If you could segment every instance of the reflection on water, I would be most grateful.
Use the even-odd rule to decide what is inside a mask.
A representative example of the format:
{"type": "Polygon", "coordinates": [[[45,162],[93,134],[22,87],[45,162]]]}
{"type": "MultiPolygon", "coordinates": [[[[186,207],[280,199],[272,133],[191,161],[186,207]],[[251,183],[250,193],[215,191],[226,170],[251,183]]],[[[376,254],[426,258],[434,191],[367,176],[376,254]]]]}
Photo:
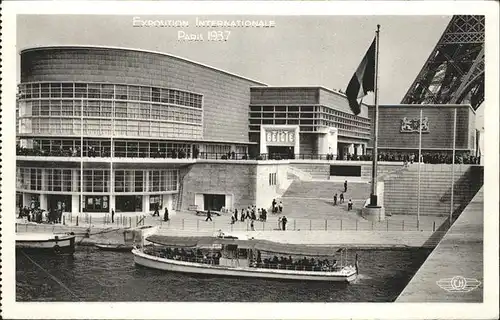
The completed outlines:
{"type": "Polygon", "coordinates": [[[427,249],[395,250],[358,250],[360,269],[359,279],[349,285],[341,283],[294,281],[222,277],[176,273],[150,269],[134,265],[132,253],[127,253],[99,251],[90,247],[79,247],[73,256],[59,256],[29,255],[29,259],[21,253],[16,254],[16,297],[18,301],[222,301],[257,302],[373,302],[394,301],[431,251],[427,249]]]}

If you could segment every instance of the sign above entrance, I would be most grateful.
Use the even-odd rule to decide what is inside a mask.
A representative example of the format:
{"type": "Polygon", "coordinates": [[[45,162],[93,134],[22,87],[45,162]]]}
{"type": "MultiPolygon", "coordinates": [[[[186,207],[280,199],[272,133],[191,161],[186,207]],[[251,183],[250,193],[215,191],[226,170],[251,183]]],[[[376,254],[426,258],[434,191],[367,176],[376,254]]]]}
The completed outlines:
{"type": "MultiPolygon", "coordinates": [[[[400,132],[405,133],[411,133],[415,132],[418,133],[419,131],[419,127],[420,119],[418,118],[413,119],[409,119],[405,116],[401,121],[401,125],[400,132]]],[[[426,117],[422,119],[421,129],[422,133],[430,133],[429,129],[428,118],[426,117]]]]}
{"type": "Polygon", "coordinates": [[[267,144],[272,145],[288,145],[293,146],[295,143],[295,130],[269,130],[271,131],[266,131],[266,140],[267,144]]]}

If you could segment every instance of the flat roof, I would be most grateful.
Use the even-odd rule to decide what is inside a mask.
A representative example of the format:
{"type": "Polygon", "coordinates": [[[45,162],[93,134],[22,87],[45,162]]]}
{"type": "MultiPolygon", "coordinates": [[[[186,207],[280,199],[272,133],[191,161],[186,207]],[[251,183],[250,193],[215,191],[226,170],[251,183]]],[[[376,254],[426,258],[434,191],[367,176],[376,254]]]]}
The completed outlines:
{"type": "Polygon", "coordinates": [[[67,49],[91,49],[112,50],[133,51],[137,52],[153,54],[158,55],[165,56],[179,60],[225,74],[231,76],[245,80],[253,82],[262,86],[268,86],[264,83],[220,69],[204,64],[194,61],[170,54],[157,51],[148,50],[142,49],[121,47],[111,46],[89,45],[43,45],[41,46],[32,46],[19,50],[20,54],[32,51],[44,50],[67,49]]]}
{"type": "MultiPolygon", "coordinates": [[[[323,90],[328,92],[342,97],[347,99],[347,97],[345,93],[327,88],[323,86],[317,85],[300,85],[296,86],[251,86],[250,89],[302,89],[314,89],[323,90]]],[[[369,106],[368,104],[362,103],[362,105],[369,106]]]]}
{"type": "MultiPolygon", "coordinates": [[[[398,108],[402,107],[405,108],[414,108],[418,109],[429,108],[463,108],[467,107],[476,114],[476,112],[470,104],[380,104],[379,107],[386,108],[398,108]]],[[[372,105],[367,105],[370,107],[375,107],[372,105]]]]}

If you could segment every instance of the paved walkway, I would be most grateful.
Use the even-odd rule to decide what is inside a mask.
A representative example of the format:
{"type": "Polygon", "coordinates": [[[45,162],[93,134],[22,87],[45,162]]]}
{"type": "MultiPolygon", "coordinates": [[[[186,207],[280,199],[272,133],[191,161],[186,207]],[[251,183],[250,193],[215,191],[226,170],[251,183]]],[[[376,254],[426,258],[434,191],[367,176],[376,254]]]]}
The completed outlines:
{"type": "Polygon", "coordinates": [[[483,216],[483,187],[468,205],[424,263],[395,302],[483,302],[483,284],[484,280],[483,267],[483,229],[484,225],[483,216]],[[463,277],[453,279],[455,277],[463,277]]]}

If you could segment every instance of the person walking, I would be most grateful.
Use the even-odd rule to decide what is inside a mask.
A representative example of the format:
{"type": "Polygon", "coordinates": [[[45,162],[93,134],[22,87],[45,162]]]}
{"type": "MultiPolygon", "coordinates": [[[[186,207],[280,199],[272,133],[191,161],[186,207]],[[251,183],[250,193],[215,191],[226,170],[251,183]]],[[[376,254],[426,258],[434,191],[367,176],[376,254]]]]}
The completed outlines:
{"type": "Polygon", "coordinates": [[[164,219],[165,223],[167,221],[169,221],[169,213],[167,207],[165,207],[164,215],[164,219]]]}
{"type": "Polygon", "coordinates": [[[235,216],[235,221],[238,221],[238,211],[239,210],[235,209],[234,218],[235,216]]]}
{"type": "Polygon", "coordinates": [[[282,222],[282,217],[279,217],[278,222],[278,230],[281,230],[282,222]]]}
{"type": "Polygon", "coordinates": [[[250,223],[251,231],[255,231],[254,224],[254,220],[251,220],[251,225],[250,223]]]}
{"type": "Polygon", "coordinates": [[[348,211],[352,210],[353,206],[353,204],[351,199],[349,199],[348,204],[348,211]]]}
{"type": "Polygon", "coordinates": [[[348,191],[347,190],[348,185],[347,180],[345,180],[344,185],[344,193],[348,191]]]}
{"type": "Polygon", "coordinates": [[[112,221],[110,222],[114,223],[114,218],[115,212],[113,208],[111,211],[111,219],[112,221]]]}
{"type": "Polygon", "coordinates": [[[286,216],[283,216],[281,220],[282,224],[282,230],[284,231],[286,230],[286,226],[287,220],[286,216]]]}
{"type": "Polygon", "coordinates": [[[333,198],[334,204],[333,202],[334,206],[337,205],[337,193],[335,193],[333,198]]]}
{"type": "Polygon", "coordinates": [[[344,195],[342,192],[339,199],[339,203],[341,204],[344,203],[344,195]]]}
{"type": "Polygon", "coordinates": [[[280,199],[279,206],[279,212],[282,213],[283,209],[283,204],[281,200],[280,199]]]}
{"type": "Polygon", "coordinates": [[[209,221],[207,220],[213,221],[211,215],[210,209],[208,209],[207,212],[206,220],[204,221],[209,221]]]}

